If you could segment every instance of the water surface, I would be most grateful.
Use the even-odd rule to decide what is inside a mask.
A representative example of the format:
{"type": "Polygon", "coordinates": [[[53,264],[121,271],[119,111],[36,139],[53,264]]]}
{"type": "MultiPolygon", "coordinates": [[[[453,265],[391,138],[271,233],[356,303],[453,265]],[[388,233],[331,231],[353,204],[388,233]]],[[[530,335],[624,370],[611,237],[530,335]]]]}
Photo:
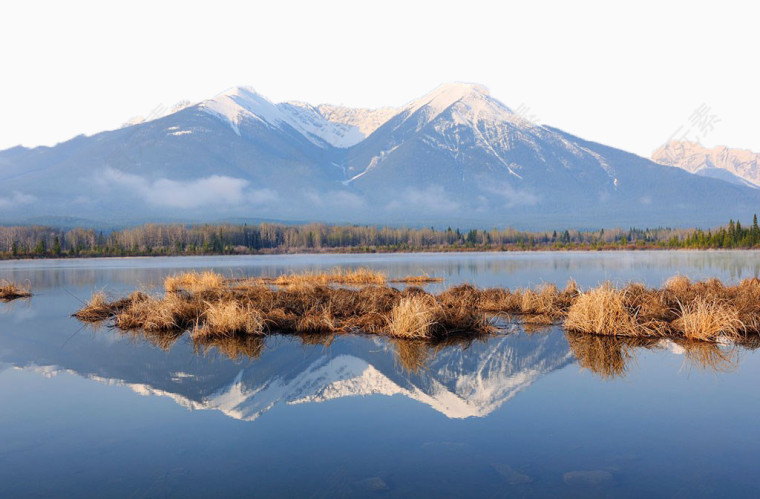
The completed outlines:
{"type": "Polygon", "coordinates": [[[185,270],[211,268],[231,276],[274,275],[284,272],[366,266],[385,271],[393,278],[415,273],[447,278],[442,287],[466,281],[481,286],[525,286],[576,279],[581,286],[635,280],[655,287],[677,272],[695,279],[717,277],[729,282],[759,275],[760,259],[756,252],[621,252],[617,253],[553,253],[288,256],[74,260],[0,262],[0,277],[30,282],[36,296],[0,306],[0,496],[207,496],[230,495],[330,497],[339,496],[533,497],[548,496],[758,496],[760,490],[754,472],[760,455],[759,394],[760,357],[754,347],[695,348],[671,342],[637,345],[567,336],[558,327],[528,332],[518,327],[490,340],[429,349],[376,337],[344,336],[325,342],[280,336],[197,349],[186,335],[170,340],[84,327],[70,316],[95,289],[118,295],[139,287],[158,287],[166,275],[185,270]]]}

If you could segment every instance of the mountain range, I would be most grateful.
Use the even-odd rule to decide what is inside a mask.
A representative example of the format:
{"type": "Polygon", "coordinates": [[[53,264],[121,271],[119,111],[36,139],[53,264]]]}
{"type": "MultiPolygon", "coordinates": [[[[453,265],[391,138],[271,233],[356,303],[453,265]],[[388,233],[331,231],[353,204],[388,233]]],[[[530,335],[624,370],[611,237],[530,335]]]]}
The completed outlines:
{"type": "Polygon", "coordinates": [[[760,188],[760,154],[747,150],[730,148],[723,146],[712,148],[707,148],[698,143],[686,141],[672,141],[661,146],[652,156],[652,160],[661,164],[678,167],[690,172],[701,176],[718,178],[739,185],[760,188]]]}
{"type": "Polygon", "coordinates": [[[760,191],[749,185],[691,173],[574,136],[558,129],[530,122],[496,99],[481,84],[449,83],[399,108],[361,109],[290,102],[275,104],[248,87],[235,88],[200,103],[184,103],[148,119],[134,119],[120,129],[75,138],[52,147],[17,147],[0,152],[0,223],[63,219],[90,220],[113,225],[147,222],[207,222],[225,220],[262,220],[481,227],[554,228],[570,227],[715,225],[759,210],[760,191]]]}

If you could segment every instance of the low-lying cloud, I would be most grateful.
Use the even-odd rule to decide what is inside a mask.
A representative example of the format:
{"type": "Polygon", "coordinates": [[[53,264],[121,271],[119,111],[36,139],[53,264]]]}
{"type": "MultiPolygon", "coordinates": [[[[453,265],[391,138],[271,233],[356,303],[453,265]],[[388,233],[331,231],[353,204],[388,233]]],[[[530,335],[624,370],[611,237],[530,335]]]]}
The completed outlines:
{"type": "Polygon", "coordinates": [[[507,183],[502,183],[497,185],[483,185],[482,189],[487,192],[496,195],[505,200],[504,207],[509,208],[524,206],[535,206],[540,200],[539,196],[527,191],[518,189],[507,183]]]}
{"type": "Polygon", "coordinates": [[[434,185],[421,189],[410,188],[393,197],[395,198],[385,207],[389,210],[402,210],[413,209],[435,214],[442,214],[455,212],[461,209],[460,204],[452,199],[445,191],[443,187],[438,185],[434,185]]]}
{"type": "Polygon", "coordinates": [[[150,180],[140,176],[124,172],[111,168],[107,168],[102,175],[101,181],[105,184],[136,193],[150,204],[163,207],[188,209],[211,205],[221,205],[264,204],[279,200],[276,192],[269,189],[247,189],[249,182],[243,179],[226,176],[215,175],[189,180],[173,180],[165,178],[150,180]]]}
{"type": "Polygon", "coordinates": [[[358,209],[364,207],[365,203],[363,198],[356,194],[346,191],[330,191],[322,193],[315,191],[308,191],[303,194],[305,198],[313,206],[340,209],[358,209]]]}
{"type": "Polygon", "coordinates": [[[0,208],[10,208],[18,206],[28,205],[33,203],[37,201],[37,197],[32,195],[25,194],[17,191],[14,191],[13,193],[7,196],[0,196],[0,208]]]}

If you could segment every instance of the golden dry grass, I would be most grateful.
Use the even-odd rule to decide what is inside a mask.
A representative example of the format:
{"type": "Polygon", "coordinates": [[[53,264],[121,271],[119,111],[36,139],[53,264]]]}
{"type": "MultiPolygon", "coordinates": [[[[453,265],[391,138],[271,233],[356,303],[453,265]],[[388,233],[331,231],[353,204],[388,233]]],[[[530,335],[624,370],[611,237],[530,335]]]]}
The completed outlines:
{"type": "Polygon", "coordinates": [[[134,307],[137,303],[148,299],[148,295],[140,291],[136,291],[124,298],[110,302],[105,292],[100,291],[93,294],[91,298],[85,305],[85,306],[74,314],[75,317],[84,322],[96,323],[101,322],[113,317],[121,311],[127,308],[134,307]]]}
{"type": "Polygon", "coordinates": [[[480,310],[497,313],[501,312],[506,313],[510,313],[510,298],[511,294],[509,290],[498,288],[489,288],[481,291],[479,295],[477,306],[480,310]]]}
{"type": "Polygon", "coordinates": [[[530,315],[550,317],[558,314],[558,309],[556,305],[560,294],[558,288],[553,284],[542,284],[534,290],[527,289],[522,293],[520,304],[521,313],[525,315],[530,315]]]}
{"type": "Polygon", "coordinates": [[[142,299],[136,301],[115,312],[114,323],[119,329],[143,329],[150,332],[185,330],[198,323],[204,309],[204,303],[198,299],[187,298],[175,293],[167,293],[164,297],[146,296],[142,299]]]}
{"type": "Polygon", "coordinates": [[[263,281],[277,286],[289,287],[310,286],[318,285],[325,286],[329,284],[356,285],[384,285],[387,281],[385,274],[367,268],[347,269],[342,269],[338,268],[325,273],[303,273],[282,275],[275,278],[262,278],[263,281]]]}
{"type": "Polygon", "coordinates": [[[397,338],[433,341],[457,337],[475,337],[492,333],[499,315],[518,315],[527,330],[563,321],[565,329],[572,332],[619,337],[670,337],[716,342],[725,339],[748,342],[748,336],[760,331],[760,280],[748,279],[735,286],[726,286],[718,280],[692,282],[681,275],[671,279],[660,289],[650,289],[640,284],[630,284],[620,289],[606,283],[582,293],[572,280],[561,291],[555,284],[544,284],[532,289],[511,290],[499,288],[480,290],[469,284],[454,286],[436,295],[414,285],[398,290],[388,285],[384,275],[364,269],[321,274],[288,275],[270,279],[226,279],[212,272],[192,273],[171,276],[165,280],[166,294],[158,296],[138,291],[122,299],[110,301],[104,293],[97,293],[76,315],[81,321],[96,322],[107,320],[120,329],[140,329],[150,332],[181,332],[190,330],[196,340],[234,336],[257,336],[269,334],[310,335],[310,342],[317,335],[325,336],[348,333],[379,334],[397,338]]]}
{"type": "Polygon", "coordinates": [[[86,303],[84,307],[77,311],[74,316],[83,321],[90,322],[97,322],[105,320],[113,316],[113,306],[105,293],[101,291],[93,294],[90,300],[86,303]]]}
{"type": "Polygon", "coordinates": [[[686,339],[704,341],[716,341],[723,337],[733,340],[738,339],[744,331],[744,326],[739,318],[739,314],[735,307],[724,301],[710,301],[706,298],[699,296],[689,303],[683,304],[679,303],[680,309],[679,317],[672,324],[673,329],[681,333],[686,339]]]}
{"type": "Polygon", "coordinates": [[[167,292],[172,292],[185,291],[193,294],[211,290],[218,290],[224,287],[227,281],[224,277],[217,273],[210,271],[192,272],[174,275],[166,277],[164,281],[164,287],[167,292]]]}
{"type": "Polygon", "coordinates": [[[260,313],[249,304],[244,304],[231,300],[212,303],[207,303],[203,315],[203,321],[196,323],[193,332],[193,338],[216,336],[229,336],[241,334],[252,335],[264,335],[264,321],[260,313]]]}
{"type": "Polygon", "coordinates": [[[432,297],[426,296],[409,296],[401,299],[393,308],[390,313],[388,320],[388,334],[393,337],[408,339],[431,339],[437,316],[440,316],[440,306],[432,297]]]}
{"type": "Polygon", "coordinates": [[[29,285],[23,286],[11,281],[3,279],[4,280],[0,280],[0,300],[9,301],[21,298],[26,298],[32,295],[29,285]]]}
{"type": "Polygon", "coordinates": [[[610,283],[606,283],[601,286],[582,293],[568,309],[564,325],[569,331],[591,334],[617,336],[636,336],[644,332],[638,328],[634,317],[629,312],[625,305],[623,292],[614,288],[610,283]]]}

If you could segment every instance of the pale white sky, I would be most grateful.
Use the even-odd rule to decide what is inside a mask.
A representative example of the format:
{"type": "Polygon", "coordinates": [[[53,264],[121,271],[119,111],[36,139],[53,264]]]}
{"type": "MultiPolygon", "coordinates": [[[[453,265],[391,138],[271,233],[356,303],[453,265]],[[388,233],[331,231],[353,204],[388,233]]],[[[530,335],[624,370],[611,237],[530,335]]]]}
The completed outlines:
{"type": "Polygon", "coordinates": [[[345,1],[191,2],[130,1],[121,3],[96,1],[34,2],[10,1],[0,6],[0,149],[18,145],[53,144],[80,134],[115,128],[135,115],[146,115],[158,105],[168,106],[183,99],[200,101],[233,86],[250,85],[273,101],[290,100],[369,107],[399,106],[448,81],[470,81],[485,84],[495,98],[537,120],[585,138],[647,156],[675,133],[710,146],[723,144],[760,151],[757,9],[753,2],[587,2],[392,1],[370,2],[345,1]]]}

